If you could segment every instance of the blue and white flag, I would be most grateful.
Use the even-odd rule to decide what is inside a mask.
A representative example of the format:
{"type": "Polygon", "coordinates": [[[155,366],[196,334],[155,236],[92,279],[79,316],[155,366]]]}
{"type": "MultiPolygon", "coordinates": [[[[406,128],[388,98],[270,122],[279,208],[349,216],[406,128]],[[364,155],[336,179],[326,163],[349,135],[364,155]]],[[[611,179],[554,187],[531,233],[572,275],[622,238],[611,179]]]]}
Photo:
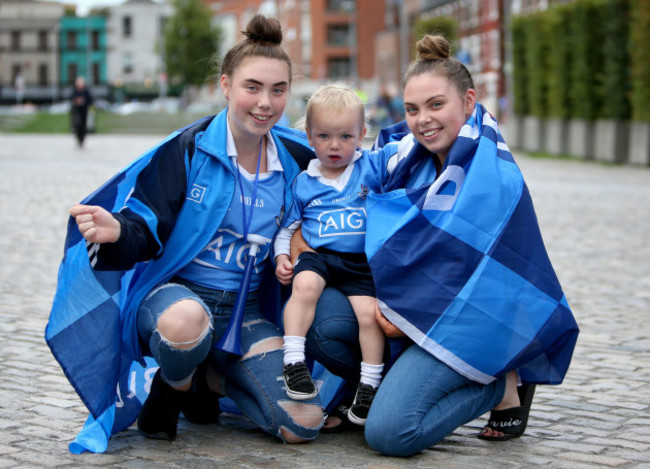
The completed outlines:
{"type": "MultiPolygon", "coordinates": [[[[570,363],[579,330],[546,252],[530,196],[520,171],[498,130],[496,120],[479,104],[451,148],[440,176],[432,185],[414,189],[400,189],[382,194],[370,194],[367,200],[368,222],[366,249],[383,314],[421,347],[466,377],[481,383],[488,383],[510,370],[517,369],[523,383],[558,384],[563,380],[570,363]]],[[[413,151],[420,151],[423,146],[416,144],[413,151]]]]}
{"type": "MultiPolygon", "coordinates": [[[[85,451],[102,452],[106,450],[110,436],[129,427],[135,420],[146,397],[157,366],[154,360],[148,359],[142,363],[126,357],[122,345],[122,308],[134,270],[126,271],[95,271],[91,265],[95,245],[87,243],[78,230],[75,220],[70,216],[64,248],[64,256],[58,271],[57,288],[45,334],[45,339],[68,379],[91,414],[83,429],[68,447],[75,455],[85,451]]],[[[81,204],[98,205],[111,212],[119,211],[133,188],[138,174],[149,163],[155,148],[140,157],[83,200],[81,204]]],[[[173,138],[178,132],[171,135],[167,140],[173,138]]]]}

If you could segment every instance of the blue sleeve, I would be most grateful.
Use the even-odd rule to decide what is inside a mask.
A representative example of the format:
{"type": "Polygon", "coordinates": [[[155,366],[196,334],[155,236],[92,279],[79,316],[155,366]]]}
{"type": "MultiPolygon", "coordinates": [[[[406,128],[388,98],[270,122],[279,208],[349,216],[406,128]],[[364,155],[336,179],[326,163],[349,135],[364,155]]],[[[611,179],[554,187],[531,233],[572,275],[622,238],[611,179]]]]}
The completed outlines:
{"type": "Polygon", "coordinates": [[[389,163],[391,158],[397,155],[398,149],[398,143],[391,142],[387,144],[380,149],[375,151],[367,151],[365,157],[368,161],[368,163],[372,169],[371,172],[374,177],[365,182],[367,182],[369,190],[376,192],[380,192],[390,175],[389,170],[389,163]]]}
{"type": "Polygon", "coordinates": [[[404,136],[411,132],[405,120],[391,126],[381,129],[373,145],[372,150],[376,150],[383,147],[389,143],[392,142],[401,140],[404,136]]]}
{"type": "Polygon", "coordinates": [[[300,180],[305,176],[301,173],[296,178],[293,184],[292,189],[292,194],[293,196],[282,226],[283,228],[287,228],[294,224],[297,221],[302,219],[304,208],[304,204],[300,197],[301,191],[300,186],[301,188],[300,180]]]}
{"type": "Polygon", "coordinates": [[[123,208],[118,212],[113,214],[121,226],[121,235],[117,242],[102,244],[98,250],[96,270],[123,270],[132,268],[137,262],[145,261],[159,257],[174,225],[178,214],[185,200],[187,185],[188,164],[194,151],[194,132],[166,141],[157,150],[146,167],[139,173],[132,193],[123,208]]]}

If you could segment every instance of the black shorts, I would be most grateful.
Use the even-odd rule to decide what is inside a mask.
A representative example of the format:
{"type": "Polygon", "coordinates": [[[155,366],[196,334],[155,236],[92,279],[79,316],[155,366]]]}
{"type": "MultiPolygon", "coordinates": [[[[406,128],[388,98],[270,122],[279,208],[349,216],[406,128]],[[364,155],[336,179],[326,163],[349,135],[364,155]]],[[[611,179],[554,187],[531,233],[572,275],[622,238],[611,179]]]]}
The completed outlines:
{"type": "Polygon", "coordinates": [[[303,271],[312,271],[321,276],[326,282],[327,286],[335,287],[346,296],[376,296],[375,287],[365,253],[342,253],[323,249],[319,249],[317,252],[307,251],[300,254],[294,266],[294,276],[303,271]]]}

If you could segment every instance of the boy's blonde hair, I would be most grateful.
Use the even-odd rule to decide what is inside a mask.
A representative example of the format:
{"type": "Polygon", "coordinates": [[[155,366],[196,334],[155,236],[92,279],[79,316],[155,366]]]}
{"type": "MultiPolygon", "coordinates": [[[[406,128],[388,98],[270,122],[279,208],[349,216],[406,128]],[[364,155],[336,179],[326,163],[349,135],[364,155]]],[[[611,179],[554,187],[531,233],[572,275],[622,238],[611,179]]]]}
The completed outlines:
{"type": "Polygon", "coordinates": [[[349,87],[340,83],[335,83],[321,86],[311,97],[308,101],[305,112],[305,129],[310,131],[312,122],[312,116],[315,108],[325,108],[337,111],[352,110],[356,110],[359,114],[360,130],[366,127],[365,117],[365,111],[364,104],[357,94],[349,87]]]}

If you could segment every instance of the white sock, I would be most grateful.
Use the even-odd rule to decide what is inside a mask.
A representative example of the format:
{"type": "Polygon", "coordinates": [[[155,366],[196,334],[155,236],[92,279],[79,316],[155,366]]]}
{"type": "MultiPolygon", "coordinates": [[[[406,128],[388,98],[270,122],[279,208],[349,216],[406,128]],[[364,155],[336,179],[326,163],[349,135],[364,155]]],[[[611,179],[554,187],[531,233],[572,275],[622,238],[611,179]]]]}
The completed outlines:
{"type": "Polygon", "coordinates": [[[284,353],[284,364],[286,365],[296,363],[301,361],[305,361],[305,346],[306,338],[298,336],[284,336],[284,343],[283,347],[284,353]]]}
{"type": "Polygon", "coordinates": [[[384,364],[374,365],[361,362],[361,383],[369,385],[373,387],[378,387],[381,382],[382,378],[382,373],[384,368],[384,364]]]}

